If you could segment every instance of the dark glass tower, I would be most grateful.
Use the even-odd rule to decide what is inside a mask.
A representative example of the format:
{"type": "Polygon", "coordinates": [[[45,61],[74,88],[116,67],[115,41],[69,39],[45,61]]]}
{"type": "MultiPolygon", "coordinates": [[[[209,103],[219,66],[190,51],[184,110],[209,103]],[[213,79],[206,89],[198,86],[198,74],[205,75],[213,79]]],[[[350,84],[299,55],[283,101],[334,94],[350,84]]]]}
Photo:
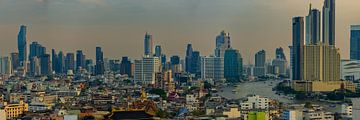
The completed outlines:
{"type": "Polygon", "coordinates": [[[22,68],[23,67],[26,65],[27,57],[27,41],[26,43],[27,37],[26,39],[27,35],[26,37],[27,31],[27,27],[23,25],[21,25],[20,28],[20,30],[18,34],[18,46],[19,60],[19,64],[22,68]]]}
{"type": "Polygon", "coordinates": [[[153,54],[153,42],[152,35],[151,35],[148,33],[145,34],[144,43],[144,52],[145,56],[152,56],[153,54]]]}
{"type": "Polygon", "coordinates": [[[96,58],[95,73],[96,75],[100,75],[104,74],[105,69],[104,67],[104,63],[103,52],[101,48],[102,47],[96,47],[96,58]]]}
{"type": "Polygon", "coordinates": [[[335,0],[326,0],[324,1],[323,12],[322,10],[323,14],[323,42],[330,45],[335,45],[335,0]]]}
{"type": "Polygon", "coordinates": [[[360,25],[353,25],[351,26],[350,39],[350,59],[356,60],[360,60],[360,25]]]}
{"type": "Polygon", "coordinates": [[[76,69],[79,70],[77,69],[81,68],[85,69],[85,60],[86,58],[82,51],[83,50],[77,50],[76,55],[76,69]]]}
{"type": "Polygon", "coordinates": [[[292,79],[295,80],[301,80],[301,63],[302,53],[304,42],[304,18],[302,17],[294,17],[292,21],[292,37],[293,41],[291,49],[291,61],[292,75],[292,79]]]}
{"type": "Polygon", "coordinates": [[[69,69],[70,70],[74,71],[75,69],[75,60],[74,53],[68,53],[66,54],[65,63],[65,71],[66,73],[69,69]]]}
{"type": "Polygon", "coordinates": [[[243,72],[243,60],[239,51],[231,48],[225,51],[224,60],[224,77],[225,77],[227,81],[238,82],[241,80],[243,72]]]}
{"type": "Polygon", "coordinates": [[[185,71],[191,73],[192,69],[191,63],[192,65],[191,61],[192,63],[192,57],[193,51],[192,44],[188,44],[187,47],[186,51],[185,64],[185,71]]]}

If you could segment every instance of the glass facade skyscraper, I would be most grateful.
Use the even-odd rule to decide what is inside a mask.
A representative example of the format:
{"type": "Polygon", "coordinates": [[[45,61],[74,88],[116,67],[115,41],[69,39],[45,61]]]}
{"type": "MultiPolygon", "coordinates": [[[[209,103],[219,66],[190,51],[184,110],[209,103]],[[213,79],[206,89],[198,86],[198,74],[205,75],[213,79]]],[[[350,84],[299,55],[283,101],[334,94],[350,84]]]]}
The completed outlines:
{"type": "Polygon", "coordinates": [[[335,45],[335,0],[326,0],[324,1],[323,12],[323,26],[322,24],[323,30],[323,42],[326,44],[331,45],[335,45]]]}
{"type": "Polygon", "coordinates": [[[154,50],[153,46],[154,42],[153,44],[153,38],[151,34],[147,33],[145,34],[144,43],[144,55],[147,56],[152,56],[153,54],[153,48],[154,50]]]}
{"type": "Polygon", "coordinates": [[[224,60],[224,77],[225,77],[227,81],[234,81],[239,82],[241,80],[243,72],[243,60],[241,56],[241,55],[238,50],[230,48],[225,51],[224,60]]]}
{"type": "Polygon", "coordinates": [[[96,47],[96,58],[95,73],[96,75],[100,75],[104,74],[105,69],[104,64],[103,52],[101,48],[102,47],[96,47]]]}
{"type": "Polygon", "coordinates": [[[350,39],[350,59],[356,60],[360,60],[360,25],[353,25],[351,26],[350,39]]]}
{"type": "Polygon", "coordinates": [[[26,42],[27,38],[27,27],[23,25],[21,25],[20,28],[20,30],[18,34],[18,47],[19,59],[19,63],[21,67],[24,67],[26,65],[27,57],[27,40],[26,42]]]}
{"type": "Polygon", "coordinates": [[[292,43],[293,41],[291,48],[291,62],[292,74],[291,72],[292,77],[290,77],[294,80],[301,80],[301,64],[302,52],[304,44],[304,18],[302,17],[294,17],[292,21],[292,43]]]}

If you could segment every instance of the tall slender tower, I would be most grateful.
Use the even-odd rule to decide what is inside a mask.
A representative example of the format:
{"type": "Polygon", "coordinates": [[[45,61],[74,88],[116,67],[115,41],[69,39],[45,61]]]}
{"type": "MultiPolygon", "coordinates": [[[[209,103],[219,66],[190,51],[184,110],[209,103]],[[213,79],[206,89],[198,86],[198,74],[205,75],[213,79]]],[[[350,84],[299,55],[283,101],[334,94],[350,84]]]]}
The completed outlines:
{"type": "Polygon", "coordinates": [[[153,39],[152,35],[147,32],[146,32],[144,40],[144,55],[147,56],[152,56],[153,54],[153,39]]]}
{"type": "Polygon", "coordinates": [[[311,44],[315,45],[320,43],[320,35],[321,27],[320,29],[321,23],[320,14],[321,16],[321,14],[319,10],[317,9],[312,9],[311,12],[311,22],[310,26],[311,32],[311,44]]]}
{"type": "Polygon", "coordinates": [[[185,71],[188,72],[192,72],[192,65],[191,67],[192,61],[192,57],[193,51],[192,44],[188,44],[187,47],[186,51],[185,64],[185,71]]]}
{"type": "Polygon", "coordinates": [[[20,67],[26,67],[27,55],[27,41],[26,43],[27,38],[26,40],[27,34],[27,27],[23,25],[21,25],[20,28],[20,30],[18,34],[18,45],[19,59],[20,67]]]}
{"type": "Polygon", "coordinates": [[[306,28],[305,26],[306,32],[305,41],[305,45],[307,45],[311,44],[311,35],[312,37],[311,32],[312,34],[311,29],[311,24],[312,26],[311,21],[311,16],[312,4],[310,4],[309,7],[309,12],[307,16],[306,17],[306,28]]]}
{"type": "Polygon", "coordinates": [[[225,50],[231,47],[230,34],[225,32],[226,31],[221,31],[220,36],[219,34],[216,38],[216,43],[215,56],[220,57],[224,57],[225,50]]]}
{"type": "Polygon", "coordinates": [[[105,69],[104,64],[103,52],[101,48],[102,47],[96,47],[96,62],[95,71],[96,75],[100,75],[104,74],[105,69]]]}
{"type": "Polygon", "coordinates": [[[291,61],[292,75],[292,79],[295,80],[301,80],[301,60],[303,51],[304,41],[304,21],[303,17],[294,17],[292,21],[292,28],[293,34],[292,32],[293,41],[291,49],[291,61]]]}
{"type": "Polygon", "coordinates": [[[324,1],[323,12],[323,26],[322,24],[323,29],[323,33],[322,38],[323,36],[323,42],[326,44],[331,45],[335,45],[335,0],[326,0],[324,1]]]}

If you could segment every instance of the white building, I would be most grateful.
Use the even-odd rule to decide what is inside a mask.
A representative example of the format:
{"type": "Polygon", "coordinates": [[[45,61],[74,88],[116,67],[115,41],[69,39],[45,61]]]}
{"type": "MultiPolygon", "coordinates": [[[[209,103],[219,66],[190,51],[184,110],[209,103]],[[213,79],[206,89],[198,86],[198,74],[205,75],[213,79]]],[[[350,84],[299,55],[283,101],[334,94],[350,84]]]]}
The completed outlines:
{"type": "Polygon", "coordinates": [[[312,110],[307,110],[303,111],[303,116],[304,120],[334,120],[334,114],[330,112],[325,112],[321,110],[314,110],[310,109],[312,110]]]}
{"type": "Polygon", "coordinates": [[[201,60],[201,78],[204,80],[210,80],[219,81],[224,80],[224,58],[220,57],[209,56],[207,57],[202,57],[201,60]]]}
{"type": "Polygon", "coordinates": [[[353,108],[352,109],[352,116],[353,120],[360,120],[360,98],[356,98],[352,99],[353,108]]]}
{"type": "Polygon", "coordinates": [[[240,104],[241,110],[245,110],[260,109],[267,109],[269,108],[269,104],[270,100],[268,98],[257,96],[259,95],[257,95],[253,96],[247,97],[247,100],[246,100],[241,103],[240,104]]]}
{"type": "Polygon", "coordinates": [[[134,79],[136,83],[141,83],[145,85],[151,84],[155,84],[155,73],[159,72],[160,70],[160,61],[158,57],[143,57],[143,59],[141,60],[135,60],[135,64],[134,79]]]}
{"type": "Polygon", "coordinates": [[[301,120],[303,118],[302,111],[298,110],[285,110],[282,115],[281,118],[283,120],[301,120]]]}
{"type": "Polygon", "coordinates": [[[360,60],[341,60],[341,79],[346,80],[359,80],[360,78],[360,60]]]}
{"type": "Polygon", "coordinates": [[[346,104],[342,104],[341,107],[341,113],[343,117],[348,118],[352,118],[352,106],[346,104]]]}

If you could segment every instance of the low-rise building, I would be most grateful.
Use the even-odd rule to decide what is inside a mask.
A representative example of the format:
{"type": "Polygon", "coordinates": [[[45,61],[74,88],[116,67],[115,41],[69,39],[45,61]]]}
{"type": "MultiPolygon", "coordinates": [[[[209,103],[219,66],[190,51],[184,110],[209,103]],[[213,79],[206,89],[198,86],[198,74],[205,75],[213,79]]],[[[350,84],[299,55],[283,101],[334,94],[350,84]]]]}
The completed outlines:
{"type": "Polygon", "coordinates": [[[28,111],[28,104],[23,102],[24,101],[20,101],[20,103],[16,104],[8,104],[6,101],[4,104],[5,108],[4,106],[4,109],[6,113],[7,119],[15,118],[20,116],[20,115],[24,114],[24,112],[28,111]]]}
{"type": "Polygon", "coordinates": [[[240,104],[241,110],[245,110],[258,109],[268,109],[269,107],[269,99],[264,97],[261,97],[257,95],[253,95],[255,96],[251,96],[247,97],[247,100],[241,102],[240,104]]]}

